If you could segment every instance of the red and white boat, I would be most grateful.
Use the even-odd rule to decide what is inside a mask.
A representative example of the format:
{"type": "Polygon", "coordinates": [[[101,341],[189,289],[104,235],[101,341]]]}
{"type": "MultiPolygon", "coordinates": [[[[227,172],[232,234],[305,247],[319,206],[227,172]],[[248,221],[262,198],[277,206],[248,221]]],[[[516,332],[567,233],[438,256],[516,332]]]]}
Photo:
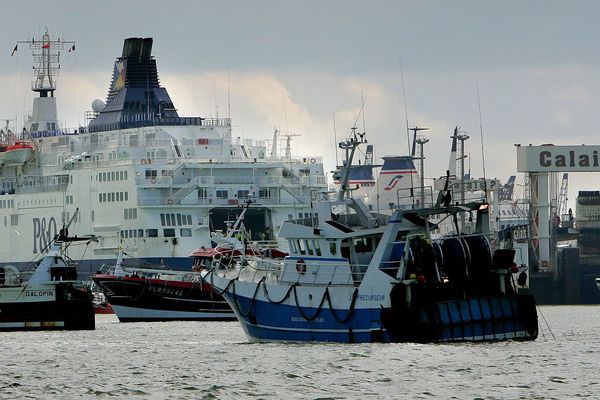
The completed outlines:
{"type": "Polygon", "coordinates": [[[188,320],[235,320],[236,316],[224,299],[213,291],[212,287],[205,279],[208,269],[231,266],[265,257],[274,258],[283,258],[288,254],[275,248],[249,242],[244,239],[244,230],[242,220],[250,201],[226,235],[217,235],[213,237],[216,246],[209,248],[203,246],[189,255],[194,258],[192,271],[184,271],[161,268],[150,268],[128,267],[123,264],[123,252],[118,253],[117,264],[92,276],[93,281],[101,290],[117,316],[121,322],[188,320]]]}
{"type": "Polygon", "coordinates": [[[104,294],[108,303],[121,322],[153,321],[196,320],[235,320],[235,316],[232,310],[222,298],[214,293],[210,284],[204,281],[203,273],[192,271],[182,271],[159,268],[146,268],[128,267],[123,265],[122,252],[118,258],[117,264],[106,271],[102,271],[92,276],[93,281],[97,284],[104,294]]]}

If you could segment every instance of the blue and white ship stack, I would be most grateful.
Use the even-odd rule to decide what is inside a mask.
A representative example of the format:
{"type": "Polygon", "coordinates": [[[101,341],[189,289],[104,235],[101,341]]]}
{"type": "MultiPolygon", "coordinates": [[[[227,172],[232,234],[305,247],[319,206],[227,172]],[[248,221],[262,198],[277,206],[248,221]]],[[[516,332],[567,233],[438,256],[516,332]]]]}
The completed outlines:
{"type": "Polygon", "coordinates": [[[433,208],[415,208],[395,211],[391,216],[371,213],[359,199],[352,198],[349,182],[352,161],[356,148],[366,140],[354,130],[348,140],[339,146],[346,151],[346,161],[340,175],[340,191],[335,199],[313,203],[312,217],[282,223],[278,239],[287,241],[291,253],[283,260],[255,259],[230,267],[215,270],[207,277],[217,292],[222,294],[233,309],[250,341],[413,342],[434,342],[516,340],[534,340],[538,333],[536,304],[523,279],[515,279],[516,274],[523,272],[513,261],[515,253],[510,242],[501,243],[501,248],[493,249],[486,234],[487,203],[475,203],[451,206],[447,195],[433,208]],[[459,213],[469,213],[478,218],[479,233],[432,240],[430,233],[436,227],[427,219],[434,215],[445,215],[456,222],[459,213]]]}

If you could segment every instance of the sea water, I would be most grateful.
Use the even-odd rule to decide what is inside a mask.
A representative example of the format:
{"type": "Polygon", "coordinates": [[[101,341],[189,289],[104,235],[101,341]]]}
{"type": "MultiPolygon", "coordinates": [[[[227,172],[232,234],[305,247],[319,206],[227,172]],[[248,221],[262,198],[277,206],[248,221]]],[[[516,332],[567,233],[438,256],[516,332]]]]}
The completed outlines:
{"type": "Polygon", "coordinates": [[[140,398],[161,399],[381,399],[553,399],[600,398],[600,306],[542,306],[540,318],[540,337],[534,342],[510,342],[475,344],[389,344],[249,343],[238,322],[119,323],[115,315],[98,315],[95,331],[67,332],[24,332],[0,333],[0,399],[140,398]]]}

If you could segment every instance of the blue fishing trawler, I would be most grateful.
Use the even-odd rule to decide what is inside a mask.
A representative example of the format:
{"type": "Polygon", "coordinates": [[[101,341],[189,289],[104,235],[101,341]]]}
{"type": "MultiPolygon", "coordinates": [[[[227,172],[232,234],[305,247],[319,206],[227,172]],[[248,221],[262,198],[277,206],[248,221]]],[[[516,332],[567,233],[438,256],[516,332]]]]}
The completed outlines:
{"type": "Polygon", "coordinates": [[[428,208],[411,206],[399,209],[390,215],[372,213],[358,198],[352,198],[349,180],[354,152],[366,139],[354,129],[348,139],[339,145],[346,153],[346,160],[341,169],[339,191],[335,198],[313,203],[312,214],[307,218],[283,222],[278,237],[287,241],[291,253],[282,260],[255,257],[236,264],[212,269],[206,278],[217,292],[230,304],[250,341],[414,342],[494,341],[499,340],[534,340],[538,334],[536,303],[533,296],[515,276],[525,271],[513,262],[515,254],[509,239],[492,247],[488,234],[488,203],[451,204],[449,191],[442,191],[436,204],[428,208]],[[477,218],[477,233],[432,239],[436,226],[429,219],[434,216],[453,219],[458,233],[457,216],[463,213],[477,218]]]}

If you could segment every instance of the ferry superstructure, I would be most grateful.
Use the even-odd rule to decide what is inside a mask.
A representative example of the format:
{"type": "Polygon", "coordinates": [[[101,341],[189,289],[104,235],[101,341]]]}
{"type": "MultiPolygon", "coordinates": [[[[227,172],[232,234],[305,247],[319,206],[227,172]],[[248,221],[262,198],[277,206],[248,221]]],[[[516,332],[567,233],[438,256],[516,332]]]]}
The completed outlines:
{"type": "Polygon", "coordinates": [[[211,232],[221,230],[241,212],[240,206],[248,197],[253,198],[256,204],[245,218],[245,226],[255,240],[272,240],[282,222],[291,218],[310,217],[311,201],[328,189],[321,158],[317,156],[291,157],[289,141],[285,152],[277,151],[277,130],[272,145],[235,136],[230,118],[180,117],[166,89],[159,84],[156,62],[151,54],[152,38],[125,38],[122,56],[116,60],[106,102],[94,100],[89,125],[71,130],[61,129],[57,118],[55,77],[58,73],[60,51],[73,43],[53,39],[46,33],[41,40],[21,42],[29,45],[37,63],[32,90],[40,95],[34,99],[33,111],[19,135],[31,141],[35,155],[25,162],[0,166],[0,220],[4,227],[0,232],[1,254],[0,265],[22,266],[47,246],[66,221],[74,220],[70,234],[90,233],[99,238],[85,254],[76,254],[81,273],[91,273],[104,263],[115,262],[118,247],[123,247],[128,255],[153,263],[161,263],[177,268],[191,268],[192,259],[187,256],[201,246],[211,246],[211,232]]]}

